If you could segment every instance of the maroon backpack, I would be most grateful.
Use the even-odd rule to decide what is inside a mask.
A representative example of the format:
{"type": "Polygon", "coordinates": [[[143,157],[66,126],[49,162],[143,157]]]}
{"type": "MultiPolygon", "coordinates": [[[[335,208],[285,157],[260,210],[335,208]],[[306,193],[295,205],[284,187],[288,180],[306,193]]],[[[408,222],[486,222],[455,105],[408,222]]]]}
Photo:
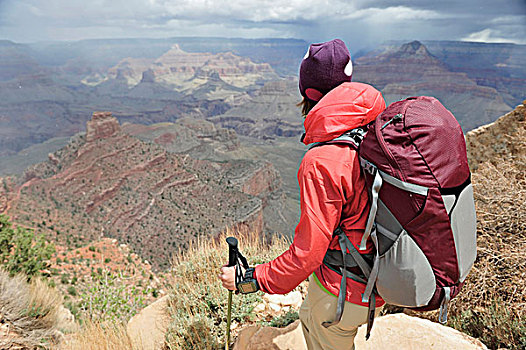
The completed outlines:
{"type": "MultiPolygon", "coordinates": [[[[348,266],[349,254],[362,271],[367,285],[361,301],[369,303],[368,337],[374,318],[375,294],[380,295],[387,303],[423,311],[440,308],[440,321],[446,323],[448,302],[459,293],[461,287],[476,258],[476,220],[470,172],[468,165],[464,135],[454,116],[435,98],[423,96],[409,98],[392,104],[372,123],[366,129],[354,129],[329,143],[351,143],[358,151],[361,165],[369,189],[371,206],[365,233],[360,248],[356,249],[342,232],[338,231],[342,253],[342,273],[348,266]],[[368,237],[374,242],[376,250],[373,264],[368,264],[360,253],[368,237]]],[[[336,321],[326,323],[326,327],[338,322],[343,308],[344,298],[340,298],[336,321]]],[[[342,278],[342,288],[346,279],[342,278]]]]}

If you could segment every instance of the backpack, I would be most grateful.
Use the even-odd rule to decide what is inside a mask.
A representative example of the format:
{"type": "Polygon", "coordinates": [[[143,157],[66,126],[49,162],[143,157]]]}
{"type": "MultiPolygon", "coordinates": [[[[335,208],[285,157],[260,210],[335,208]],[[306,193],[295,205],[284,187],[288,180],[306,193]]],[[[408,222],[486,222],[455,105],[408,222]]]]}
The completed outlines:
{"type": "MultiPolygon", "coordinates": [[[[346,269],[350,266],[357,266],[361,269],[366,287],[361,301],[369,304],[369,315],[366,339],[369,337],[374,319],[375,295],[380,295],[387,303],[421,311],[440,309],[439,322],[447,322],[447,309],[449,301],[458,294],[476,258],[476,220],[473,192],[464,136],[460,126],[452,114],[434,97],[413,97],[393,103],[368,126],[353,130],[327,143],[340,143],[349,144],[357,150],[368,189],[371,207],[364,235],[359,248],[355,248],[341,229],[336,230],[342,252],[337,256],[328,254],[324,260],[338,266],[342,275],[341,290],[346,290],[346,277],[357,278],[346,269]],[[360,254],[370,236],[376,251],[372,265],[360,254]]],[[[344,293],[339,292],[336,321],[323,323],[327,327],[339,322],[345,301],[344,293]]]]}

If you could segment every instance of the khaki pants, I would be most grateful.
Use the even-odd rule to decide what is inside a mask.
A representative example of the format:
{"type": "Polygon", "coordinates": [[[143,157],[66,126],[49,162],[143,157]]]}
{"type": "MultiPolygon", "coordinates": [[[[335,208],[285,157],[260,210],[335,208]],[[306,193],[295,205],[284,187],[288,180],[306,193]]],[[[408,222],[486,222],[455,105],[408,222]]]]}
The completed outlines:
{"type": "MultiPolygon", "coordinates": [[[[321,325],[323,321],[330,321],[334,320],[336,314],[337,298],[321,289],[314,277],[311,275],[309,282],[308,293],[300,309],[299,314],[305,339],[309,350],[354,350],[354,340],[359,326],[367,322],[367,316],[368,308],[363,306],[354,304],[346,301],[341,321],[336,325],[326,328],[321,325]]],[[[381,311],[381,307],[376,310],[376,316],[381,311]]]]}

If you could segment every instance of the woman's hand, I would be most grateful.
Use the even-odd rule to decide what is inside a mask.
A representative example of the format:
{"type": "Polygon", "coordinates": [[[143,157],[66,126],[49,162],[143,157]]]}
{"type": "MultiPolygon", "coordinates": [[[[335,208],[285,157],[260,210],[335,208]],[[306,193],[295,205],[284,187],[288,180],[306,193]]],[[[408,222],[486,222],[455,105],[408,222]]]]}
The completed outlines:
{"type": "Polygon", "coordinates": [[[223,287],[229,290],[233,291],[237,290],[235,283],[235,266],[230,266],[224,265],[220,270],[221,273],[217,275],[222,282],[223,287]]]}

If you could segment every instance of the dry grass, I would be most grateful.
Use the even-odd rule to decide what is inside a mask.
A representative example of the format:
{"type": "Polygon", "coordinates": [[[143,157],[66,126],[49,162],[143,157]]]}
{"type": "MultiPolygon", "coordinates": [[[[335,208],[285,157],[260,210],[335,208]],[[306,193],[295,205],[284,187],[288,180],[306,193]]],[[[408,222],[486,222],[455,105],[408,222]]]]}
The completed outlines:
{"type": "Polygon", "coordinates": [[[504,162],[496,166],[486,163],[480,169],[473,177],[478,219],[478,260],[471,274],[470,283],[477,286],[473,291],[470,287],[470,299],[478,304],[482,304],[493,294],[497,295],[503,300],[512,304],[515,309],[526,311],[526,290],[525,286],[526,268],[526,261],[525,257],[526,245],[526,163],[522,163],[522,167],[516,163],[504,162]]]}
{"type": "Polygon", "coordinates": [[[40,347],[48,346],[54,342],[58,334],[57,330],[59,306],[62,304],[62,297],[53,289],[47,286],[47,284],[39,279],[33,279],[29,284],[26,277],[21,275],[13,277],[9,277],[9,273],[0,268],[0,318],[11,327],[11,336],[3,343],[0,339],[0,348],[4,349],[15,348],[19,346],[30,349],[40,347]]]}
{"type": "Polygon", "coordinates": [[[133,346],[132,342],[128,335],[127,335],[125,326],[121,324],[103,324],[99,322],[92,322],[88,321],[83,324],[81,331],[70,336],[60,345],[59,350],[139,350],[140,347],[133,346]]]}
{"type": "MultiPolygon", "coordinates": [[[[217,277],[219,270],[228,260],[228,246],[225,241],[228,235],[238,238],[241,252],[247,257],[251,266],[271,260],[288,248],[289,243],[282,238],[274,238],[273,242],[263,239],[260,235],[236,232],[223,235],[214,240],[201,240],[194,244],[186,251],[181,253],[174,258],[173,265],[173,278],[169,306],[170,316],[173,321],[168,331],[166,348],[171,350],[190,349],[213,349],[224,348],[226,325],[226,314],[228,293],[221,285],[217,277]]],[[[252,310],[256,303],[261,301],[261,292],[252,294],[233,296],[232,319],[233,324],[238,323],[250,322],[253,315],[252,310]]]]}
{"type": "Polygon", "coordinates": [[[476,262],[460,295],[454,304],[452,311],[453,325],[457,328],[481,339],[491,348],[505,347],[519,349],[526,347],[526,236],[526,158],[498,163],[498,165],[484,163],[473,176],[478,219],[478,254],[476,262]]]}

